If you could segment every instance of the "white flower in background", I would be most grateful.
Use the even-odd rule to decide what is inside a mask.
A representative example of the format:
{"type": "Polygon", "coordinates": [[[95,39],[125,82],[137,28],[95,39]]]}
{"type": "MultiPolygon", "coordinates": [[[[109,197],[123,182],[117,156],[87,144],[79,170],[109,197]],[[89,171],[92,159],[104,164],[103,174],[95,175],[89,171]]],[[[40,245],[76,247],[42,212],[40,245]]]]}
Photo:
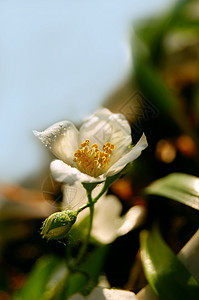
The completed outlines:
{"type": "Polygon", "coordinates": [[[132,142],[131,133],[131,129],[125,117],[121,114],[112,114],[108,109],[102,108],[85,120],[84,122],[78,131],[72,122],[68,121],[59,122],[41,132],[34,131],[35,136],[37,136],[47,148],[49,148],[58,159],[53,161],[51,164],[51,169],[53,177],[58,181],[73,184],[77,181],[84,182],[100,182],[105,181],[106,177],[114,175],[119,172],[130,162],[136,159],[147,146],[147,141],[144,133],[136,145],[130,148],[132,142]]]}
{"type": "MultiPolygon", "coordinates": [[[[137,205],[131,208],[125,215],[121,217],[122,208],[122,204],[116,196],[112,195],[104,195],[99,199],[95,205],[93,224],[91,232],[91,236],[92,236],[99,241],[104,244],[110,243],[114,241],[118,236],[123,235],[127,233],[131,230],[143,224],[146,216],[146,210],[143,206],[137,205]]],[[[81,183],[77,183],[73,186],[65,185],[62,186],[63,198],[62,209],[77,209],[83,205],[87,203],[87,199],[86,192],[81,183]]],[[[89,216],[89,208],[87,208],[78,214],[77,220],[74,226],[78,226],[83,219],[89,216]]],[[[103,184],[99,184],[92,192],[94,198],[101,190],[103,184]]]]}
{"type": "Polygon", "coordinates": [[[113,289],[109,289],[100,287],[96,287],[92,292],[91,294],[85,297],[79,294],[76,294],[69,298],[69,300],[85,300],[83,299],[92,300],[131,300],[135,300],[137,299],[135,294],[132,292],[123,290],[113,289]]]}

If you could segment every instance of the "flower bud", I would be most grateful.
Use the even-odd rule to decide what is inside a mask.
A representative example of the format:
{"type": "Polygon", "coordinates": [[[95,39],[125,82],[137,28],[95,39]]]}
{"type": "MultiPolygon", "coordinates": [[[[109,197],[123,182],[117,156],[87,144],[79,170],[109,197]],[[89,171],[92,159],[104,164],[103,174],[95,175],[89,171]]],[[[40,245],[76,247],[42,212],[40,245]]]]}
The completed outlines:
{"type": "Polygon", "coordinates": [[[49,240],[52,239],[60,239],[66,237],[70,230],[72,226],[75,222],[77,217],[77,211],[71,210],[64,210],[66,211],[58,212],[54,213],[51,215],[44,221],[41,233],[43,236],[49,240]]]}

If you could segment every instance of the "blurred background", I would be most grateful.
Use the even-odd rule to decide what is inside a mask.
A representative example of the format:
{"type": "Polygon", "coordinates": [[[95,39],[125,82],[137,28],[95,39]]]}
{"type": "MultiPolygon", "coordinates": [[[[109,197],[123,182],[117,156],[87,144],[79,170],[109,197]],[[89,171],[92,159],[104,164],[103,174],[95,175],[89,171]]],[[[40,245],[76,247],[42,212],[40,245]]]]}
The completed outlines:
{"type": "MultiPolygon", "coordinates": [[[[98,1],[37,1],[9,0],[0,2],[0,81],[1,113],[0,198],[0,300],[11,299],[11,295],[25,284],[27,275],[38,258],[47,252],[63,255],[64,247],[51,242],[46,249],[46,242],[40,238],[40,228],[43,219],[58,209],[55,200],[60,192],[60,185],[54,182],[50,176],[49,165],[52,157],[34,136],[32,130],[41,131],[56,122],[69,119],[79,125],[83,118],[101,106],[107,107],[113,112],[120,112],[124,114],[132,126],[133,143],[136,143],[143,132],[146,134],[149,146],[141,158],[135,162],[127,177],[112,187],[110,193],[116,194],[121,200],[124,210],[138,203],[145,206],[145,202],[140,196],[143,188],[154,180],[174,172],[182,172],[198,176],[199,170],[198,141],[199,110],[198,97],[199,19],[199,6],[197,1],[166,1],[162,3],[157,0],[130,1],[132,0],[102,2],[98,1]]],[[[189,212],[190,219],[186,219],[184,211],[174,225],[175,232],[189,227],[187,235],[183,241],[175,242],[170,234],[169,240],[176,252],[195,230],[198,225],[198,216],[189,212]]],[[[128,288],[138,291],[146,281],[141,277],[139,283],[134,281],[121,283],[121,278],[112,278],[108,269],[107,273],[115,286],[122,287],[128,282],[128,288]]],[[[175,215],[180,212],[174,208],[175,215]]],[[[163,208],[157,208],[158,213],[163,208]]]]}
{"type": "Polygon", "coordinates": [[[161,4],[157,1],[153,1],[149,4],[145,1],[112,1],[106,3],[87,1],[60,1],[56,3],[52,1],[15,1],[10,0],[0,2],[0,25],[1,47],[0,51],[1,79],[0,91],[1,101],[1,126],[2,130],[1,137],[2,143],[0,161],[0,181],[8,183],[18,183],[28,177],[38,173],[49,160],[46,156],[46,152],[36,140],[32,134],[32,130],[41,130],[56,122],[67,119],[80,123],[82,119],[104,103],[104,99],[127,78],[131,69],[132,56],[130,43],[132,30],[132,22],[144,16],[156,14],[169,8],[169,1],[165,4],[161,4]]]}

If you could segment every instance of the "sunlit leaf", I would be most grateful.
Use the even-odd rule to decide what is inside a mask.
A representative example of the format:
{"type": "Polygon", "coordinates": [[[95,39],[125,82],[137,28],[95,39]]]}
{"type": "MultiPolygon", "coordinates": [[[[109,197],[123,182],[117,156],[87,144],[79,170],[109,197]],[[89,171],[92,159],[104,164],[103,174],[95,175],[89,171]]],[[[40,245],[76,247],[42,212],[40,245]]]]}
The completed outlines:
{"type": "Polygon", "coordinates": [[[144,191],[146,195],[156,195],[168,198],[177,201],[193,208],[199,210],[199,178],[198,178],[194,176],[182,173],[174,173],[169,175],[154,182],[150,185],[144,191]]]}
{"type": "Polygon", "coordinates": [[[199,285],[183,264],[179,260],[166,244],[161,237],[159,232],[157,228],[154,228],[150,231],[142,231],[140,236],[141,244],[141,256],[146,277],[149,283],[153,290],[160,300],[190,300],[194,300],[198,299],[199,291],[199,285]]]}

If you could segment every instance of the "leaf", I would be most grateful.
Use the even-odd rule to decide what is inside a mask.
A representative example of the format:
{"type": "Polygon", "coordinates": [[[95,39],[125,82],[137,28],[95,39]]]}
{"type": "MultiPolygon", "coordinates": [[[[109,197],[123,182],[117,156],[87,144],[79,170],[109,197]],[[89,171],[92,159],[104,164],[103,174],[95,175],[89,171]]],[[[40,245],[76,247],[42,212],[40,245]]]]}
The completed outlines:
{"type": "Polygon", "coordinates": [[[193,208],[199,210],[199,178],[198,178],[194,176],[182,173],[174,173],[169,175],[154,182],[144,190],[145,194],[148,195],[156,195],[168,198],[177,201],[193,208]]]}
{"type": "Polygon", "coordinates": [[[61,262],[59,258],[52,256],[47,256],[40,259],[39,259],[30,274],[25,285],[18,295],[14,296],[14,300],[34,300],[43,299],[43,296],[47,289],[47,286],[52,277],[52,274],[55,273],[61,262]]]}
{"type": "Polygon", "coordinates": [[[66,283],[67,284],[66,289],[66,296],[68,297],[76,293],[84,291],[84,292],[88,289],[89,292],[91,288],[97,284],[97,282],[98,278],[103,269],[105,260],[109,247],[107,246],[102,246],[100,247],[99,247],[87,257],[87,259],[81,265],[79,269],[88,274],[88,278],[83,274],[79,273],[71,274],[68,279],[66,283]]]}
{"type": "Polygon", "coordinates": [[[199,291],[199,286],[194,278],[176,256],[170,249],[162,239],[158,230],[155,226],[151,231],[142,231],[140,236],[141,246],[141,256],[146,277],[151,287],[160,300],[190,300],[194,300],[198,299],[199,291]]]}

